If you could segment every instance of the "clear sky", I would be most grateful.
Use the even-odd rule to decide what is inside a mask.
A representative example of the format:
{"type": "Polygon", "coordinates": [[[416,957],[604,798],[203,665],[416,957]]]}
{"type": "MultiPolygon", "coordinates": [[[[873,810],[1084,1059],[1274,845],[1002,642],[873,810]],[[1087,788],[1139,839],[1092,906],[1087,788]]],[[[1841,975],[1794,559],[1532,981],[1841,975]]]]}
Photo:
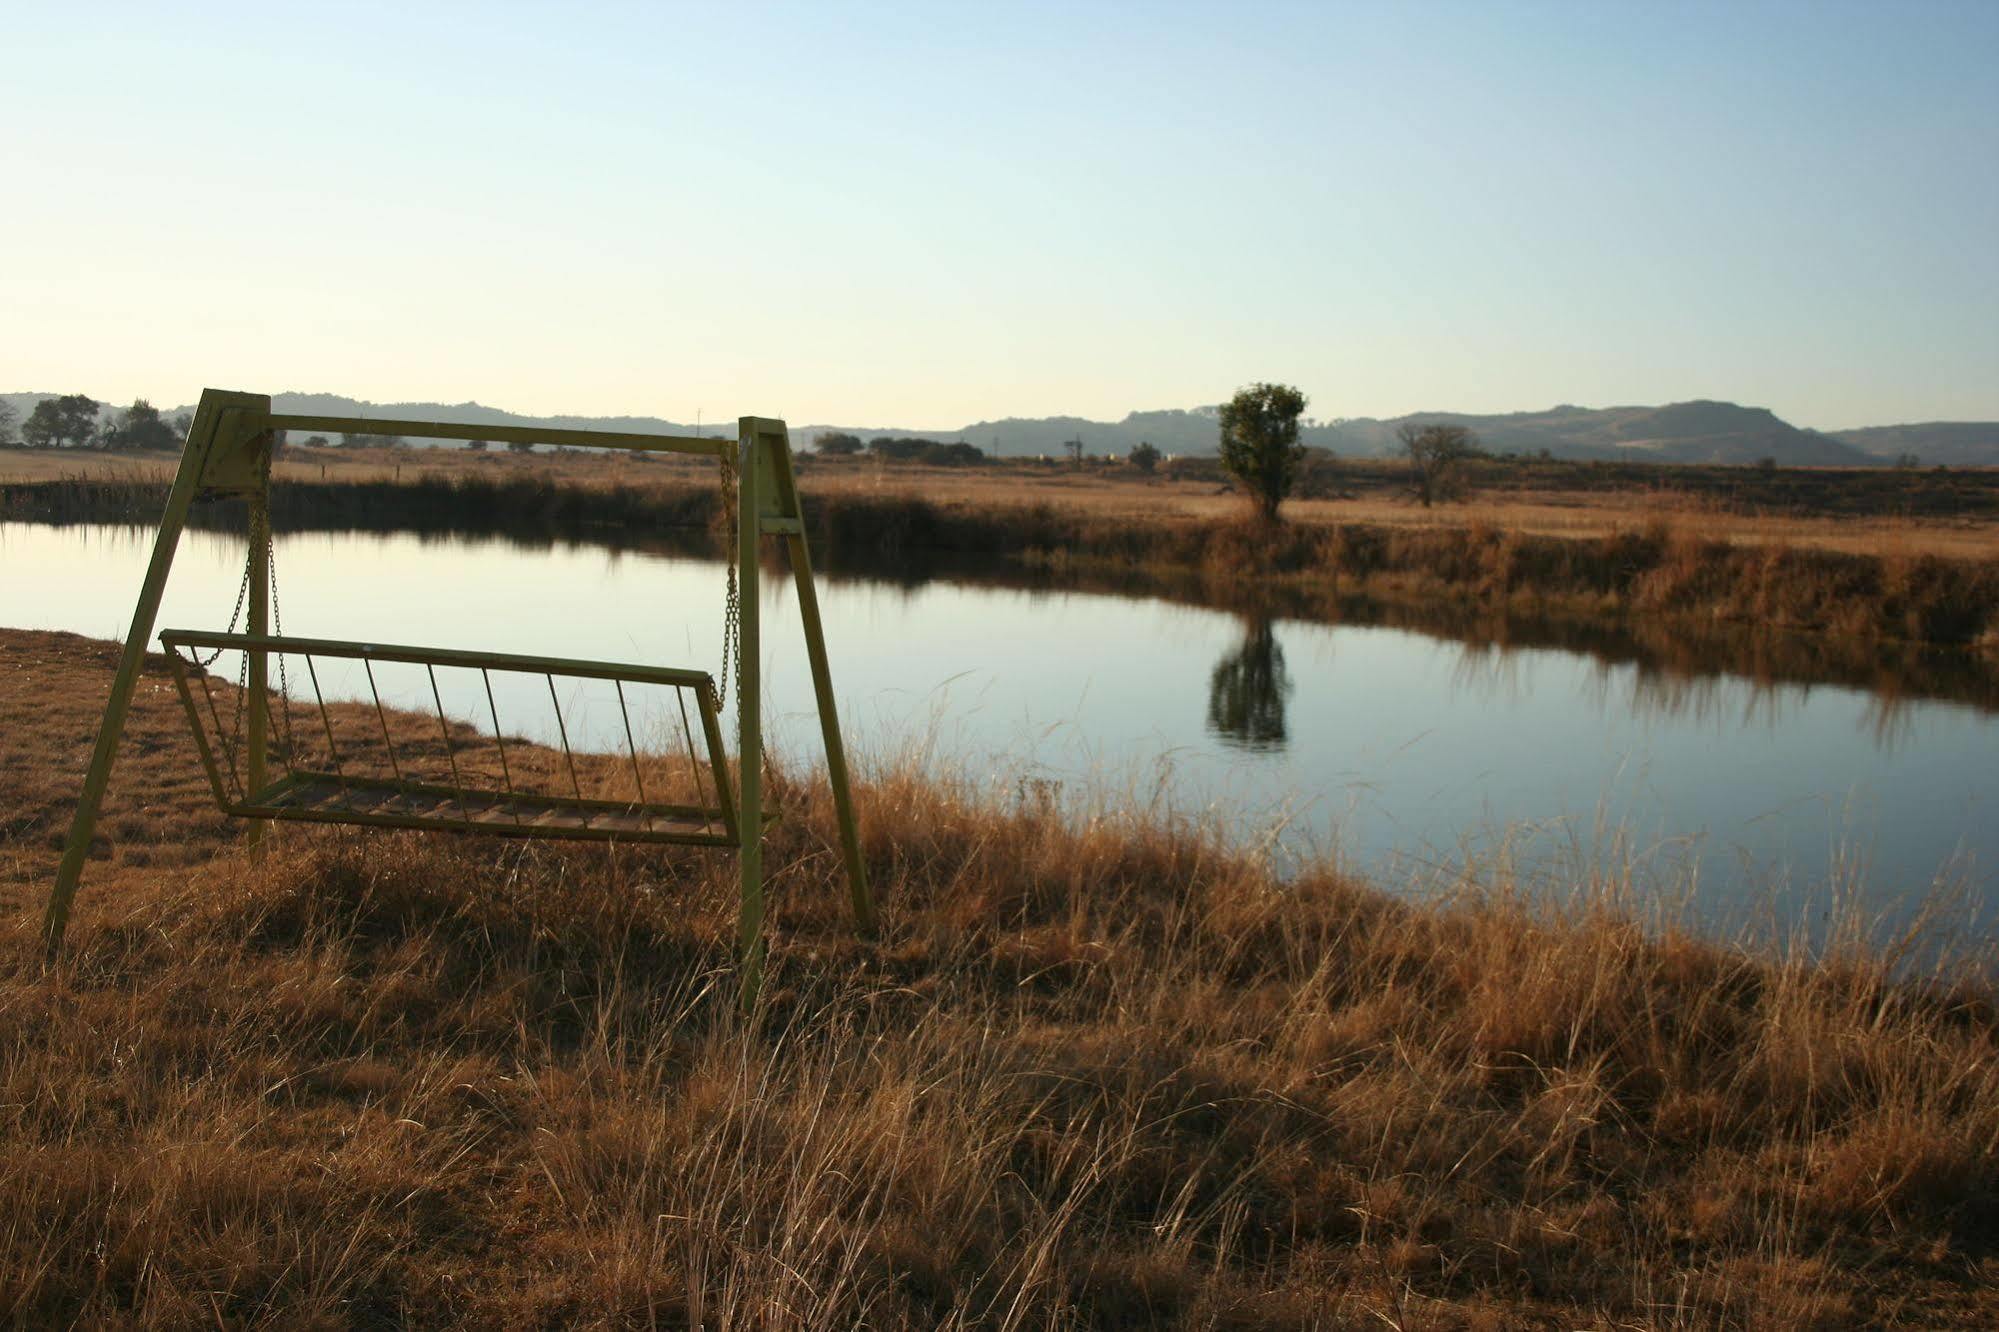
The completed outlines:
{"type": "Polygon", "coordinates": [[[202,385],[331,391],[374,400],[479,400],[514,410],[952,427],[981,418],[1195,406],[1259,378],[1298,383],[1323,417],[1725,398],[1767,407],[1807,427],[1999,417],[1999,0],[1766,3],[679,5],[655,4],[131,4],[94,1],[0,6],[7,53],[0,79],[0,387],[189,402],[202,385]]]}

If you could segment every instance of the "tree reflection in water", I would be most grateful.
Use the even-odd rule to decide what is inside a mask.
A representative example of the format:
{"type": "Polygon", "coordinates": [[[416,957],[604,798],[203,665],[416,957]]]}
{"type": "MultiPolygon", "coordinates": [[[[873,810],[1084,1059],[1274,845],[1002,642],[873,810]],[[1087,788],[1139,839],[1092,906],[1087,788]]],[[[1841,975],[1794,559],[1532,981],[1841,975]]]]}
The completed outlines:
{"type": "Polygon", "coordinates": [[[1256,751],[1279,750],[1286,744],[1286,702],[1292,686],[1269,616],[1245,617],[1243,642],[1218,662],[1211,675],[1207,719],[1208,729],[1229,746],[1256,751]]]}

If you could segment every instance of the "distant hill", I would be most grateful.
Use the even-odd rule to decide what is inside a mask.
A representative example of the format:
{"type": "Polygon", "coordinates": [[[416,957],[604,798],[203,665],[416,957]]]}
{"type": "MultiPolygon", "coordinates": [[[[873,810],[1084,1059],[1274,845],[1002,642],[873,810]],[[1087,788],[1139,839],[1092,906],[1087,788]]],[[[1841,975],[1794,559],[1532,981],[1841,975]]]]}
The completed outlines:
{"type": "MultiPolygon", "coordinates": [[[[372,403],[336,395],[285,392],[272,395],[273,410],[282,413],[356,416],[380,419],[424,419],[478,425],[530,425],[566,429],[674,433],[695,433],[696,425],[646,416],[529,416],[473,402],[450,404],[432,402],[372,403]]],[[[712,435],[735,432],[735,418],[705,422],[705,432],[712,435]]]]}
{"type": "Polygon", "coordinates": [[[1396,430],[1406,422],[1459,424],[1474,430],[1489,451],[1536,455],[1545,450],[1555,458],[1694,463],[1752,464],[1768,457],[1783,465],[1866,465],[1880,460],[1831,436],[1794,427],[1767,410],[1705,399],[1657,407],[1631,406],[1594,409],[1563,405],[1545,411],[1496,415],[1421,413],[1390,420],[1352,419],[1332,426],[1325,443],[1339,454],[1386,455],[1397,451],[1396,430]]]}
{"type": "MultiPolygon", "coordinates": [[[[1593,458],[1698,463],[1753,463],[1769,457],[1784,465],[1867,465],[1879,459],[1831,437],[1792,426],[1765,409],[1711,401],[1695,401],[1659,407],[1584,408],[1566,405],[1540,412],[1499,415],[1421,413],[1385,420],[1363,418],[1310,424],[1300,433],[1304,443],[1349,456],[1388,456],[1398,451],[1397,430],[1407,422],[1461,424],[1475,431],[1489,450],[1574,459],[1593,458]]],[[[1074,417],[982,421],[945,434],[991,450],[996,444],[1004,453],[1060,455],[1064,441],[1081,437],[1088,452],[1123,454],[1143,439],[1170,454],[1213,454],[1217,449],[1218,409],[1210,407],[1184,411],[1133,412],[1118,422],[1096,422],[1074,417]]],[[[821,427],[809,427],[804,434],[809,440],[821,427]]]]}
{"type": "MultiPolygon", "coordinates": [[[[1361,418],[1309,422],[1300,433],[1304,443],[1347,456],[1390,456],[1398,451],[1397,430],[1408,422],[1461,424],[1476,432],[1490,451],[1578,460],[1632,460],[1672,463],[1753,464],[1767,458],[1792,466],[1876,465],[1913,452],[1925,463],[1999,466],[1999,423],[1933,423],[1875,427],[1826,433],[1796,428],[1766,409],[1706,399],[1658,406],[1583,407],[1563,404],[1543,411],[1488,415],[1431,412],[1387,419],[1361,418]]],[[[829,429],[847,431],[868,439],[885,435],[965,442],[1005,456],[1062,455],[1066,441],[1079,438],[1091,455],[1123,455],[1143,440],[1170,455],[1212,455],[1217,449],[1218,407],[1133,412],[1114,422],[1071,416],[985,420],[945,429],[819,424],[793,426],[793,439],[801,448],[829,429]]],[[[278,411],[385,419],[416,417],[480,424],[692,433],[696,425],[653,417],[531,416],[473,403],[372,403],[336,395],[289,392],[272,395],[278,411]]],[[[22,420],[47,393],[0,394],[22,420]]],[[[701,428],[717,436],[733,430],[733,417],[718,417],[701,428]]],[[[165,408],[169,416],[192,408],[165,408]]]]}
{"type": "Polygon", "coordinates": [[[1999,422],[1933,422],[1861,428],[1831,432],[1832,436],[1877,458],[1893,460],[1903,455],[1914,455],[1923,465],[1982,466],[1999,465],[1999,422]]]}
{"type": "MultiPolygon", "coordinates": [[[[1140,442],[1149,442],[1166,454],[1215,453],[1218,430],[1218,408],[1132,412],[1118,422],[1101,422],[1079,417],[1009,418],[976,422],[951,432],[855,431],[867,439],[874,434],[923,433],[950,441],[960,440],[1008,456],[1062,456],[1066,442],[1080,438],[1089,454],[1123,455],[1140,442]]],[[[807,427],[802,436],[809,440],[824,427],[807,427]]]]}

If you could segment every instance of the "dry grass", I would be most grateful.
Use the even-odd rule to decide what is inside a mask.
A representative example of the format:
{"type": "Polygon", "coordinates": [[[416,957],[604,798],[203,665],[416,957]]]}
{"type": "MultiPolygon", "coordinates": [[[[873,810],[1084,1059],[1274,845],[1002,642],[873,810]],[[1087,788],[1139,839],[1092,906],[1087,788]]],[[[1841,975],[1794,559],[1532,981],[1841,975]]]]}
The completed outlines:
{"type": "MultiPolygon", "coordinates": [[[[66,634],[0,628],[0,907],[21,907],[51,876],[92,748],[118,652],[116,645],[66,634]]],[[[154,883],[156,871],[204,863],[233,842],[231,824],[213,809],[164,658],[152,658],[140,681],[120,758],[120,774],[101,820],[90,873],[93,884],[113,894],[154,883]]]]}
{"type": "MultiPolygon", "coordinates": [[[[1079,825],[902,772],[863,786],[866,848],[889,912],[885,939],[858,942],[844,921],[822,792],[797,788],[773,850],[776,947],[764,1006],[745,1020],[731,1004],[729,859],[291,829],[261,868],[246,865],[164,779],[192,757],[168,741],[171,700],[149,689],[134,715],[140,741],[114,784],[125,825],[92,866],[65,964],[44,974],[23,908],[0,952],[0,1312],[30,1325],[941,1327],[1965,1327],[1999,1320],[1999,1019],[1982,984],[1894,981],[1891,956],[1850,943],[1822,964],[1728,950],[1667,927],[1641,930],[1604,890],[1562,909],[1489,890],[1413,907],[1323,871],[1284,884],[1191,828],[1109,817],[1079,825]],[[149,837],[183,844],[172,865],[134,856],[149,837]]],[[[53,861],[49,820],[107,676],[103,647],[63,636],[8,634],[0,761],[17,818],[0,844],[24,909],[53,861]]]]}
{"type": "MultiPolygon", "coordinates": [[[[1295,498],[1284,507],[1288,521],[1314,528],[1347,523],[1404,528],[1488,527],[1550,537],[1597,538],[1637,530],[1662,521],[1714,540],[1880,554],[1894,552],[1972,559],[1999,557],[1999,515],[1917,518],[1893,512],[1862,515],[1777,511],[1756,501],[1757,474],[1736,468],[1750,495],[1735,505],[1672,486],[1673,468],[1658,469],[1654,481],[1618,488],[1576,488],[1563,482],[1576,473],[1557,470],[1545,479],[1482,491],[1471,503],[1426,509],[1409,501],[1392,464],[1349,464],[1337,474],[1349,493],[1341,498],[1295,498]]],[[[803,459],[810,492],[823,497],[915,498],[956,509],[1048,508],[1107,521],[1230,523],[1242,516],[1244,500],[1204,476],[1176,482],[1115,467],[1077,471],[1062,467],[947,468],[856,460],[803,459]]],[[[576,488],[707,483],[710,468],[683,460],[639,462],[626,456],[534,455],[294,450],[295,460],[279,469],[288,480],[387,479],[486,477],[524,471],[576,488]]]]}

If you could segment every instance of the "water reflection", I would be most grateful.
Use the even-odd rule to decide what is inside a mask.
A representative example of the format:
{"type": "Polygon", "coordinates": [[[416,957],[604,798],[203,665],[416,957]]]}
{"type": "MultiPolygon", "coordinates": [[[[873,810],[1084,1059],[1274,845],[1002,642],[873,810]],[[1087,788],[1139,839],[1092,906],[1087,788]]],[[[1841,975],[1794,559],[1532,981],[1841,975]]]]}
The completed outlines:
{"type": "Polygon", "coordinates": [[[1281,750],[1286,742],[1286,703],[1293,686],[1269,616],[1244,616],[1242,642],[1218,661],[1210,677],[1207,719],[1208,730],[1229,747],[1254,752],[1281,750]]]}
{"type": "MultiPolygon", "coordinates": [[[[1858,723],[1882,752],[1890,754],[1910,741],[1912,708],[1937,699],[1969,705],[1985,715],[1999,712],[1999,659],[1976,652],[1914,644],[1886,644],[1786,632],[1754,625],[1543,619],[1452,603],[1383,603],[1308,587],[1218,587],[1193,576],[1071,567],[1047,568],[946,551],[881,551],[833,543],[819,561],[823,583],[864,587],[869,595],[913,599],[939,586],[1018,590],[1035,599],[1091,594],[1162,601],[1194,611],[1221,611],[1245,617],[1244,652],[1256,647],[1257,622],[1401,629],[1458,645],[1456,685],[1503,701],[1521,688],[1520,663],[1550,652],[1585,656],[1598,667],[1592,702],[1646,717],[1708,722],[1733,712],[1744,725],[1779,728],[1822,687],[1863,690],[1869,701],[1858,723]]],[[[389,529],[425,548],[591,554],[615,571],[626,558],[713,561],[725,543],[709,530],[629,524],[530,523],[453,510],[452,521],[494,529],[484,541],[400,513],[362,509],[334,517],[307,511],[280,514],[280,530],[327,533],[389,529]]],[[[1282,697],[1261,711],[1275,718],[1277,734],[1262,737],[1257,719],[1218,692],[1263,680],[1260,664],[1239,653],[1229,678],[1218,663],[1210,689],[1210,734],[1243,751],[1281,749],[1285,722],[1282,697]]],[[[89,522],[82,516],[38,530],[66,529],[76,544],[111,556],[144,551],[151,543],[150,528],[89,522]]],[[[200,529],[230,531],[234,508],[223,502],[198,507],[194,520],[200,529]]],[[[762,562],[773,579],[789,572],[781,546],[766,542],[762,562]]],[[[6,528],[26,536],[40,525],[0,523],[0,558],[5,558],[6,528]]]]}
{"type": "MultiPolygon", "coordinates": [[[[1587,654],[1609,667],[1635,666],[1642,680],[1633,706],[1670,713],[1708,708],[1711,683],[1739,679],[1757,687],[1833,685],[1868,690],[1879,703],[1865,722],[1878,744],[1891,749],[1908,734],[1902,703],[1940,698],[1999,712],[1999,667],[1990,653],[1782,632],[1760,625],[1531,617],[1460,602],[1376,603],[1341,591],[1338,579],[1263,587],[1216,581],[1198,571],[1125,569],[1008,559],[929,547],[905,534],[848,530],[832,512],[818,552],[821,576],[917,590],[937,582],[1160,599],[1188,606],[1318,624],[1393,627],[1500,651],[1548,649],[1587,654]]],[[[488,485],[460,486],[432,478],[413,484],[376,483],[276,487],[272,496],[274,522],[280,532],[391,532],[450,547],[484,536],[527,551],[576,548],[706,560],[720,555],[726,544],[706,526],[711,509],[698,502],[666,511],[639,492],[608,491],[580,504],[572,493],[526,477],[488,485]]],[[[41,487],[9,516],[62,525],[140,523],[156,514],[165,492],[160,485],[94,486],[41,487]]],[[[197,529],[240,532],[244,521],[240,501],[197,504],[189,522],[197,529]]],[[[150,530],[135,528],[133,538],[146,541],[150,530]]]]}
{"type": "MultiPolygon", "coordinates": [[[[1402,629],[1459,645],[1458,685],[1503,696],[1518,688],[1518,661],[1551,651],[1586,656],[1599,667],[1595,703],[1654,718],[1709,721],[1736,711],[1744,724],[1778,728],[1821,687],[1863,690],[1869,701],[1860,725],[1884,753],[1909,742],[1911,705],[1940,700],[1970,705],[1984,715],[1999,712],[1999,658],[1967,650],[1799,634],[1756,625],[1538,618],[1450,602],[1402,604],[1339,594],[1336,588],[1218,586],[1195,575],[1081,567],[1041,567],[950,551],[875,548],[830,542],[817,561],[825,584],[861,584],[873,596],[900,594],[909,599],[940,585],[1021,590],[1034,597],[1091,594],[1152,600],[1245,617],[1244,650],[1255,647],[1256,622],[1402,629]]],[[[501,511],[440,505],[434,513],[416,504],[434,488],[386,487],[332,515],[280,487],[292,499],[274,515],[281,532],[391,531],[426,548],[594,554],[612,571],[626,558],[714,561],[726,543],[700,525],[663,528],[653,523],[586,523],[555,509],[530,522],[501,511]]],[[[78,545],[112,554],[149,548],[151,528],[92,520],[104,502],[98,494],[89,509],[49,525],[68,529],[78,545]]],[[[1280,732],[1272,739],[1256,740],[1251,730],[1228,730],[1232,717],[1248,729],[1253,717],[1219,698],[1223,662],[1211,687],[1211,733],[1235,747],[1267,750],[1283,746],[1283,699],[1272,708],[1280,732]]],[[[240,531],[240,505],[226,501],[198,506],[191,521],[198,530],[240,531]]],[[[762,558],[768,575],[781,577],[788,569],[781,546],[766,542],[762,558]]],[[[1245,656],[1242,686],[1260,678],[1245,656]]],[[[26,535],[40,525],[0,524],[26,535]]]]}

